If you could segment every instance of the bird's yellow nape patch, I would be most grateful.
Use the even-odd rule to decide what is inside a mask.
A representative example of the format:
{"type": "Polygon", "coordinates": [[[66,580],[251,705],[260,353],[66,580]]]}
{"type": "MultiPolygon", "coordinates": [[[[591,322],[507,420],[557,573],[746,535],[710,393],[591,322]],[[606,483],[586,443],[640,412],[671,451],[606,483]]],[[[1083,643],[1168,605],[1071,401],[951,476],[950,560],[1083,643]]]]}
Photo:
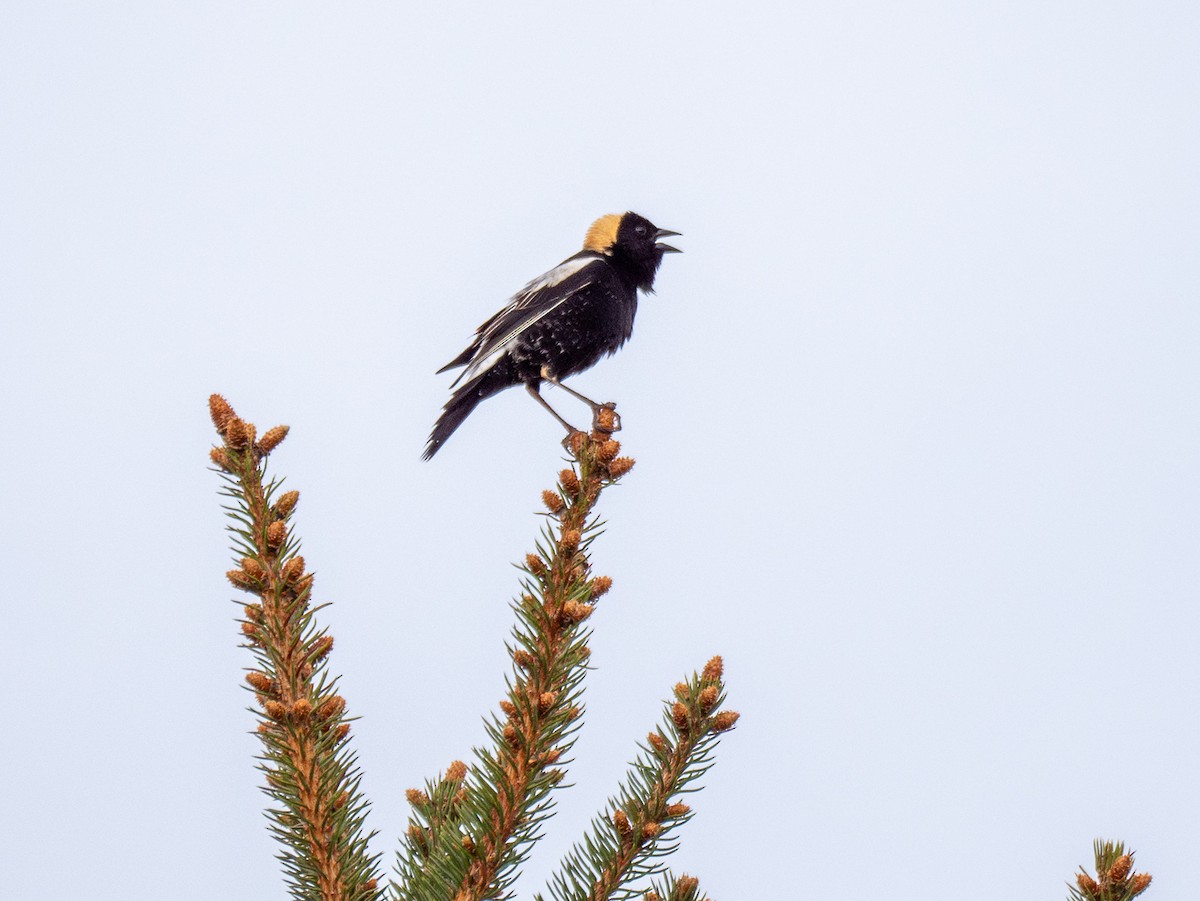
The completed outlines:
{"type": "Polygon", "coordinates": [[[583,250],[607,254],[611,252],[612,245],[616,242],[622,216],[618,214],[608,214],[597,219],[589,228],[586,235],[583,250]]]}

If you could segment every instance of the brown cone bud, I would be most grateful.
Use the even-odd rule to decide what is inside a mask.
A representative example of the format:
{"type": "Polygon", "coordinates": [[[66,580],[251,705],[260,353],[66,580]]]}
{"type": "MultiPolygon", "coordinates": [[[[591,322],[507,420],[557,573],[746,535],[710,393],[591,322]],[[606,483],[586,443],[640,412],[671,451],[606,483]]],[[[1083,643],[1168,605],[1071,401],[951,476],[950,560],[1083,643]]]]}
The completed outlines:
{"type": "Polygon", "coordinates": [[[340,716],[345,709],[346,703],[344,699],[339,695],[334,695],[323,702],[318,709],[318,714],[321,719],[328,720],[340,716]]]}
{"type": "Polygon", "coordinates": [[[285,519],[292,513],[296,506],[300,496],[298,491],[293,490],[285,492],[273,506],[273,512],[275,516],[281,519],[285,519]]]}
{"type": "Polygon", "coordinates": [[[294,591],[298,597],[304,597],[311,593],[315,575],[310,573],[297,580],[294,586],[294,591]]]}
{"type": "Polygon", "coordinates": [[[615,430],[616,418],[614,410],[607,406],[597,410],[596,417],[595,427],[599,430],[610,433],[615,430]]]}
{"type": "Polygon", "coordinates": [[[429,804],[430,800],[428,796],[424,791],[414,788],[410,788],[405,791],[406,798],[412,807],[423,807],[429,804]]]}
{"type": "Polygon", "coordinates": [[[713,708],[719,697],[719,689],[714,685],[710,685],[701,690],[699,698],[701,713],[707,715],[713,708]]]}
{"type": "Polygon", "coordinates": [[[1130,885],[1130,890],[1133,896],[1143,893],[1152,881],[1152,875],[1148,873],[1139,873],[1134,875],[1130,885]]]}
{"type": "Polygon", "coordinates": [[[680,877],[676,883],[676,888],[679,894],[682,899],[690,899],[695,893],[698,887],[698,879],[685,874],[680,877]]]}
{"type": "Polygon", "coordinates": [[[515,664],[523,669],[527,669],[532,666],[535,660],[532,654],[524,650],[518,649],[513,652],[513,660],[515,664]]]}
{"type": "Polygon", "coordinates": [[[1116,882],[1123,882],[1128,875],[1132,867],[1133,860],[1129,854],[1123,854],[1114,862],[1109,871],[1108,876],[1111,881],[1116,882]]]}
{"type": "Polygon", "coordinates": [[[261,605],[257,604],[248,604],[244,606],[244,611],[247,619],[254,622],[258,622],[261,621],[263,614],[263,609],[261,605]]]}
{"type": "Polygon", "coordinates": [[[222,395],[213,393],[208,400],[211,419],[218,432],[224,432],[229,422],[237,418],[236,414],[231,406],[222,395]]]}
{"type": "Polygon", "coordinates": [[[261,693],[270,693],[272,690],[272,682],[270,678],[260,671],[251,671],[246,674],[245,681],[251,685],[255,690],[261,693]]]}
{"type": "Polygon", "coordinates": [[[505,740],[511,747],[516,748],[519,746],[520,742],[518,733],[514,726],[510,723],[503,728],[503,736],[505,740]]]}
{"type": "Polygon", "coordinates": [[[568,436],[567,445],[572,455],[578,459],[582,453],[583,449],[587,442],[587,436],[583,432],[575,431],[568,436]]]}
{"type": "Polygon", "coordinates": [[[549,512],[556,515],[562,512],[565,507],[565,503],[560,495],[555,492],[548,490],[542,491],[542,502],[549,512]]]}
{"type": "Polygon", "coordinates": [[[635,465],[635,459],[630,457],[618,457],[609,464],[609,477],[614,481],[626,475],[635,465]]]}
{"type": "Polygon", "coordinates": [[[210,451],[210,461],[219,468],[227,472],[233,472],[235,468],[231,459],[223,448],[213,447],[210,451]]]}
{"type": "Polygon", "coordinates": [[[702,672],[702,679],[707,682],[719,682],[723,676],[723,658],[719,655],[711,658],[706,664],[702,672]]]}
{"type": "Polygon", "coordinates": [[[229,421],[224,431],[226,442],[229,447],[240,450],[246,448],[252,442],[252,428],[241,419],[235,418],[229,421]]]}
{"type": "Polygon", "coordinates": [[[590,588],[590,598],[596,599],[608,593],[612,586],[612,579],[607,576],[598,576],[592,580],[590,588]]]}
{"type": "Polygon", "coordinates": [[[303,556],[298,555],[288,560],[284,565],[282,569],[282,576],[286,581],[293,582],[297,580],[303,575],[305,567],[305,560],[303,556]]]}
{"type": "Polygon", "coordinates": [[[315,642],[309,659],[312,661],[319,661],[328,655],[334,646],[334,637],[329,635],[323,635],[315,642]]]}
{"type": "Polygon", "coordinates": [[[577,623],[586,619],[591,616],[595,608],[591,605],[581,603],[577,601],[569,601],[562,607],[562,615],[565,620],[572,623],[577,623]]]}
{"type": "Polygon", "coordinates": [[[618,809],[613,813],[612,818],[615,826],[619,834],[624,838],[628,838],[632,831],[630,823],[627,816],[624,811],[618,809]]]}
{"type": "Polygon", "coordinates": [[[581,532],[576,529],[566,529],[563,534],[560,543],[563,550],[568,553],[572,553],[577,549],[582,538],[581,532]]]}
{"type": "Polygon", "coordinates": [[[683,700],[689,696],[689,689],[686,683],[682,682],[677,682],[673,688],[673,691],[678,700],[683,700]]]}
{"type": "Polygon", "coordinates": [[[727,731],[732,728],[740,718],[740,713],[726,710],[717,714],[713,721],[712,729],[718,733],[727,731]]]}
{"type": "Polygon", "coordinates": [[[609,439],[600,443],[596,450],[596,459],[603,463],[607,463],[611,461],[616,457],[620,450],[620,443],[614,439],[609,439]]]}
{"type": "Polygon", "coordinates": [[[286,437],[289,431],[289,427],[285,425],[281,425],[269,429],[257,442],[256,447],[261,456],[265,456],[271,453],[286,437]]]}
{"type": "Polygon", "coordinates": [[[671,709],[671,716],[673,721],[677,728],[682,732],[686,730],[688,722],[688,711],[686,706],[680,702],[675,702],[671,709]]]}
{"type": "Polygon", "coordinates": [[[256,639],[258,634],[258,627],[252,623],[247,622],[241,624],[241,631],[247,636],[252,639],[256,639]]]}
{"type": "Polygon", "coordinates": [[[558,696],[556,692],[548,691],[540,695],[538,702],[539,713],[545,715],[555,704],[558,696]]]}
{"type": "Polygon", "coordinates": [[[461,782],[465,779],[467,772],[466,764],[460,760],[455,760],[448,767],[445,774],[445,780],[452,782],[461,782]]]}
{"type": "Polygon", "coordinates": [[[540,577],[546,573],[546,567],[544,562],[537,554],[530,553],[526,555],[525,561],[527,570],[535,576],[540,577]]]}
{"type": "Polygon", "coordinates": [[[335,739],[339,742],[346,738],[350,730],[350,723],[341,723],[335,728],[334,733],[335,739]]]}
{"type": "Polygon", "coordinates": [[[518,711],[515,705],[511,702],[507,700],[501,700],[499,703],[500,708],[508,718],[513,719],[518,717],[518,711]]]}
{"type": "Polygon", "coordinates": [[[287,713],[287,709],[281,702],[274,700],[269,700],[265,702],[264,708],[268,716],[275,721],[281,721],[286,718],[287,713]]]}
{"type": "Polygon", "coordinates": [[[684,803],[675,803],[667,806],[666,811],[667,815],[674,818],[682,817],[690,813],[690,806],[684,803]]]}
{"type": "Polygon", "coordinates": [[[650,732],[646,738],[655,751],[661,755],[666,753],[667,744],[664,738],[658,732],[650,732]]]}
{"type": "Polygon", "coordinates": [[[257,586],[253,579],[246,573],[242,570],[231,570],[226,573],[227,578],[234,587],[247,591],[255,591],[257,586]]]}
{"type": "Polygon", "coordinates": [[[243,557],[241,560],[242,567],[246,574],[252,579],[256,581],[262,581],[265,576],[265,570],[258,561],[251,557],[243,557]]]}
{"type": "Polygon", "coordinates": [[[1099,895],[1100,887],[1092,877],[1086,873],[1081,872],[1076,877],[1079,887],[1088,895],[1094,898],[1099,895]]]}
{"type": "Polygon", "coordinates": [[[287,530],[284,521],[276,520],[269,525],[266,534],[268,546],[274,549],[280,548],[286,538],[287,530]]]}
{"type": "Polygon", "coordinates": [[[291,712],[294,717],[298,719],[306,719],[312,712],[312,704],[307,698],[301,698],[293,703],[291,712]]]}
{"type": "Polygon", "coordinates": [[[576,475],[572,469],[563,469],[559,475],[559,481],[565,494],[570,496],[574,496],[578,494],[580,489],[580,484],[576,475]]]}
{"type": "Polygon", "coordinates": [[[652,840],[662,833],[663,829],[662,824],[650,822],[643,825],[642,830],[643,838],[652,840]]]}

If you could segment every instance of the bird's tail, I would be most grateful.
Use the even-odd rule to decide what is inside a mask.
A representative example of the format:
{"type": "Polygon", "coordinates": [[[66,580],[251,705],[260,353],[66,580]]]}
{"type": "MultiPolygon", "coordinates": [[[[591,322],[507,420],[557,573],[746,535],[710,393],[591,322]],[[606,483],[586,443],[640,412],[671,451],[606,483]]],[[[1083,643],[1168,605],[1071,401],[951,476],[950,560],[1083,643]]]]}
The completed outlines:
{"type": "Polygon", "coordinates": [[[455,391],[445,405],[428,439],[422,457],[425,461],[431,459],[481,401],[514,383],[503,379],[494,368],[470,380],[455,391]]]}

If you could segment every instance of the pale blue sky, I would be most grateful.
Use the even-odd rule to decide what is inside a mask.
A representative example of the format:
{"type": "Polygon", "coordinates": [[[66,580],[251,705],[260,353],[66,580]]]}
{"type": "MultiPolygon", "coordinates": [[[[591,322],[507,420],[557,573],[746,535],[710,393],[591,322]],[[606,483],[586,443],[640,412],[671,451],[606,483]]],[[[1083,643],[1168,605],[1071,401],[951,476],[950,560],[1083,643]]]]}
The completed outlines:
{"type": "Polygon", "coordinates": [[[1130,841],[1163,900],[1188,893],[1200,844],[1199,586],[1200,12],[1194,3],[826,3],[192,4],[8,2],[0,13],[0,367],[5,399],[0,533],[9,684],[0,865],[9,898],[213,899],[286,897],[263,818],[236,629],[205,397],[219,390],[257,424],[294,427],[275,464],[303,494],[297,520],[332,631],[382,849],[389,859],[408,812],[402,793],[482,741],[481,714],[499,698],[517,561],[535,540],[537,497],[559,467],[558,426],[518,390],[484,403],[431,464],[418,458],[450,379],[433,374],[515,288],[576,250],[595,216],[631,209],[682,233],[623,353],[576,380],[579,390],[619,401],[635,472],[603,501],[609,528],[593,559],[616,583],[597,616],[587,718],[568,790],[519,892],[528,898],[607,796],[675,680],[719,651],[742,724],[723,744],[674,862],[719,898],[1058,898],[1097,834],[1130,841]]]}

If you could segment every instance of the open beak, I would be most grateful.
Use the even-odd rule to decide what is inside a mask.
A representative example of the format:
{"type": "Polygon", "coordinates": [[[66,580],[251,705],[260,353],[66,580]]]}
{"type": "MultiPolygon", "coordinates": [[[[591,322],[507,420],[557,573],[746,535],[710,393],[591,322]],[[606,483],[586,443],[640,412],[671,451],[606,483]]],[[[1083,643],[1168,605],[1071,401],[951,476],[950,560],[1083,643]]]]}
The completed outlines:
{"type": "Polygon", "coordinates": [[[680,249],[667,244],[657,243],[660,238],[674,236],[680,236],[681,233],[667,229],[658,228],[655,234],[656,248],[665,253],[682,253],[680,249]]]}

